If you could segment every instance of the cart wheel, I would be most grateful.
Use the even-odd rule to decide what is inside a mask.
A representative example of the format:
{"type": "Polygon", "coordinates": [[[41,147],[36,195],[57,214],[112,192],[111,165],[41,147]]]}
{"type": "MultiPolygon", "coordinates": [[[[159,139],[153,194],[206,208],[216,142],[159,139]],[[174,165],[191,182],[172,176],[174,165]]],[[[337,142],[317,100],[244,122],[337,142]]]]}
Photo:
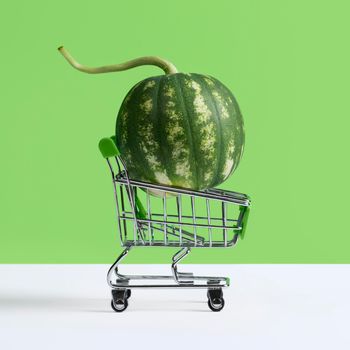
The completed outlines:
{"type": "Polygon", "coordinates": [[[214,289],[209,288],[207,292],[208,301],[208,305],[211,310],[215,312],[221,311],[223,309],[224,305],[223,293],[222,288],[212,288],[214,289]]]}
{"type": "Polygon", "coordinates": [[[132,290],[128,289],[126,291],[126,298],[129,299],[131,295],[131,291],[132,290]]]}
{"type": "Polygon", "coordinates": [[[111,305],[113,310],[117,312],[121,312],[125,310],[128,306],[128,302],[127,298],[131,295],[131,291],[130,293],[127,292],[131,290],[125,289],[112,289],[112,298],[111,305]]]}
{"type": "Polygon", "coordinates": [[[115,302],[114,302],[112,298],[111,303],[111,305],[112,309],[116,312],[123,312],[128,306],[128,300],[126,299],[122,300],[120,299],[115,302]]]}
{"type": "Polygon", "coordinates": [[[221,311],[224,307],[225,303],[223,298],[221,297],[217,298],[211,299],[209,297],[208,301],[208,305],[211,310],[215,312],[217,312],[221,311]]]}

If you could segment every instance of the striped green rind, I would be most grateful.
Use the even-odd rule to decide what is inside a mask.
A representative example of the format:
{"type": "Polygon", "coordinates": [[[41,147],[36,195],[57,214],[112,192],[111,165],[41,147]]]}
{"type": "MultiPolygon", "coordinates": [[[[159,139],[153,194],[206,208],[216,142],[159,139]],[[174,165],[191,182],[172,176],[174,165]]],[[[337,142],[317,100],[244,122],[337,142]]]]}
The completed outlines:
{"type": "Polygon", "coordinates": [[[116,128],[117,145],[127,166],[130,177],[144,181],[195,189],[203,189],[219,185],[232,173],[237,166],[241,158],[244,144],[244,131],[243,120],[237,103],[230,90],[215,78],[194,73],[190,74],[177,73],[148,78],[135,85],[126,96],[119,111],[116,128]]]}

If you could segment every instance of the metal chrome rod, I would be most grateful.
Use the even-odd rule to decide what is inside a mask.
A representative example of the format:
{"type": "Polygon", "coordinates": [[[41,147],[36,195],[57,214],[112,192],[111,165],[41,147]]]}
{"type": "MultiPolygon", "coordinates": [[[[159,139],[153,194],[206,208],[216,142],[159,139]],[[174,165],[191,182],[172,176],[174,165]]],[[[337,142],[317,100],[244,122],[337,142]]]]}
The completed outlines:
{"type": "MultiPolygon", "coordinates": [[[[124,196],[123,189],[124,191],[124,186],[119,186],[120,188],[120,197],[122,209],[123,212],[122,213],[125,211],[124,196]]],[[[123,222],[124,234],[124,238],[126,241],[127,237],[127,224],[125,220],[123,222]]],[[[120,233],[121,241],[123,241],[123,236],[121,231],[120,233]]],[[[118,198],[116,198],[117,203],[118,202],[118,198]]],[[[118,217],[118,221],[120,221],[119,219],[119,215],[118,217]]]]}
{"type": "Polygon", "coordinates": [[[189,254],[190,250],[190,248],[184,248],[182,249],[174,255],[173,260],[173,262],[171,266],[174,279],[176,283],[192,283],[192,281],[180,281],[179,276],[177,270],[177,265],[185,256],[189,254]]]}
{"type": "MultiPolygon", "coordinates": [[[[226,203],[224,202],[222,202],[222,214],[223,222],[223,226],[226,227],[227,226],[226,223],[227,223],[226,218],[226,212],[227,208],[226,207],[226,203]]],[[[223,229],[223,233],[224,245],[227,246],[227,229],[225,228],[223,229]]]]}
{"type": "MultiPolygon", "coordinates": [[[[225,229],[232,230],[230,229],[238,230],[242,228],[238,226],[233,226],[213,225],[202,224],[196,223],[196,224],[184,222],[168,221],[167,221],[166,225],[172,225],[189,226],[193,226],[207,228],[225,229]]],[[[164,221],[152,219],[153,220],[143,219],[138,219],[138,221],[142,223],[146,223],[151,222],[151,223],[164,225],[164,221]]],[[[120,217],[121,220],[135,220],[131,217],[120,217]]]]}
{"type": "Polygon", "coordinates": [[[222,240],[214,240],[213,239],[211,247],[208,242],[204,242],[200,244],[199,245],[198,241],[196,246],[194,245],[194,241],[184,240],[181,246],[180,247],[179,242],[174,242],[168,241],[167,245],[164,245],[164,241],[163,239],[159,240],[154,239],[156,240],[153,240],[151,245],[149,245],[149,242],[137,242],[135,245],[133,240],[130,240],[124,241],[123,247],[124,246],[150,247],[148,246],[156,247],[170,247],[179,248],[183,247],[196,248],[215,248],[213,247],[227,248],[233,246],[234,241],[232,239],[227,241],[227,247],[223,244],[222,240]]]}
{"type": "MultiPolygon", "coordinates": [[[[190,241],[194,241],[194,236],[192,233],[185,231],[187,230],[182,230],[182,232],[183,240],[190,241]]],[[[171,227],[172,229],[172,231],[167,230],[167,234],[170,235],[172,235],[176,237],[179,237],[179,235],[174,232],[179,231],[179,229],[175,227],[168,225],[170,229],[171,227]]],[[[198,243],[202,243],[205,239],[204,237],[200,236],[197,235],[197,241],[198,243]]],[[[163,232],[163,229],[152,226],[153,229],[156,230],[163,232]]]]}
{"type": "Polygon", "coordinates": [[[208,199],[206,199],[207,215],[208,224],[209,238],[209,245],[212,246],[212,232],[211,221],[210,204],[208,199]]]}
{"type": "Polygon", "coordinates": [[[108,271],[107,276],[107,282],[111,288],[113,286],[111,280],[112,274],[115,273],[118,278],[121,279],[126,279],[126,277],[118,273],[118,265],[121,261],[121,260],[125,258],[125,257],[129,252],[131,248],[132,247],[127,247],[118,257],[108,271]]]}
{"type": "Polygon", "coordinates": [[[167,242],[167,215],[166,198],[166,192],[163,192],[163,208],[164,230],[164,243],[166,246],[167,242]]]}
{"type": "MultiPolygon", "coordinates": [[[[222,201],[226,201],[245,206],[249,206],[250,202],[249,198],[244,195],[245,194],[240,194],[235,197],[222,194],[223,195],[219,195],[221,192],[209,190],[207,191],[199,191],[183,189],[183,188],[170,187],[162,185],[157,185],[140,181],[134,180],[129,179],[129,183],[132,185],[147,188],[154,189],[176,194],[176,195],[181,194],[193,195],[197,197],[203,197],[212,199],[216,199],[222,201]]],[[[127,180],[125,178],[117,177],[115,181],[122,183],[127,183],[127,180]]]]}
{"type": "MultiPolygon", "coordinates": [[[[124,279],[128,281],[137,280],[174,280],[174,276],[170,275],[123,275],[124,278],[122,280],[124,279]]],[[[203,280],[214,281],[218,282],[219,281],[224,281],[228,279],[228,277],[208,276],[196,276],[192,274],[194,273],[186,273],[178,272],[178,275],[191,275],[191,279],[199,281],[203,280]]]]}
{"type": "MultiPolygon", "coordinates": [[[[198,216],[196,215],[197,222],[199,220],[207,220],[207,217],[205,216],[198,216]]],[[[222,217],[212,217],[211,220],[214,221],[222,221],[222,217]]],[[[157,213],[153,213],[152,216],[158,217],[162,217],[163,215],[164,214],[157,213]]],[[[167,217],[178,218],[178,215],[171,214],[167,214],[167,217]]],[[[226,221],[229,222],[236,222],[239,220],[235,219],[231,219],[227,218],[226,221]]],[[[123,215],[132,215],[132,212],[126,211],[122,212],[123,215]]],[[[192,216],[186,215],[181,215],[182,218],[192,218],[192,216]]]]}
{"type": "MultiPolygon", "coordinates": [[[[182,202],[181,195],[178,195],[176,199],[177,201],[177,205],[178,219],[180,223],[182,220],[182,202]]],[[[182,225],[179,225],[179,238],[180,246],[182,243],[182,225]]],[[[172,217],[174,216],[170,215],[168,215],[172,217]]]]}
{"type": "Polygon", "coordinates": [[[196,244],[197,228],[196,219],[195,204],[195,200],[193,196],[191,196],[191,208],[192,212],[193,228],[194,236],[195,246],[196,244]]]}
{"type": "Polygon", "coordinates": [[[184,283],[176,284],[154,284],[146,285],[139,284],[141,285],[120,284],[112,284],[111,287],[116,289],[119,288],[132,289],[137,288],[160,288],[164,289],[179,288],[185,288],[189,289],[200,288],[204,289],[213,288],[224,288],[229,286],[229,282],[225,282],[227,283],[217,284],[210,284],[212,285],[204,284],[188,284],[184,283]]]}
{"type": "MultiPolygon", "coordinates": [[[[148,190],[146,192],[147,211],[147,216],[148,220],[150,220],[152,219],[151,215],[151,211],[150,196],[148,190]]],[[[151,224],[149,221],[148,226],[149,244],[151,245],[153,237],[153,231],[151,231],[151,224]]]]}

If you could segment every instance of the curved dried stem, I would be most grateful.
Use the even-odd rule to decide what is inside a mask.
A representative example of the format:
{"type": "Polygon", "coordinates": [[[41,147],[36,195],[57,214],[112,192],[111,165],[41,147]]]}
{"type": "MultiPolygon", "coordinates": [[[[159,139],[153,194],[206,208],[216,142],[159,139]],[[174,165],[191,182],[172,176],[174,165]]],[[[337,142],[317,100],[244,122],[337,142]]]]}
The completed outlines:
{"type": "Polygon", "coordinates": [[[58,48],[58,49],[68,62],[75,68],[80,71],[91,74],[96,74],[114,72],[122,71],[130,69],[136,67],[144,65],[154,65],[164,70],[165,74],[173,74],[178,72],[176,68],[172,63],[161,58],[156,56],[146,56],[137,58],[123,63],[112,65],[97,67],[89,67],[81,64],[77,62],[65,48],[62,46],[58,48]]]}

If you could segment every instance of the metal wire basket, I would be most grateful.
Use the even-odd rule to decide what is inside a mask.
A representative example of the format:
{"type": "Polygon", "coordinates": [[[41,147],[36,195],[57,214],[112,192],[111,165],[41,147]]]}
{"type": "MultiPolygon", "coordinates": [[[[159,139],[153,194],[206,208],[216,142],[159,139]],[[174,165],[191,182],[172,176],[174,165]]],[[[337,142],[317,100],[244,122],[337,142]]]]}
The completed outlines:
{"type": "Polygon", "coordinates": [[[248,220],[250,201],[249,196],[237,192],[215,189],[198,191],[155,184],[130,179],[125,165],[116,147],[113,137],[102,139],[99,144],[100,151],[108,163],[112,177],[117,210],[117,220],[121,243],[126,248],[110,268],[107,278],[112,291],[112,307],[116,312],[124,311],[127,307],[132,288],[149,287],[167,287],[208,288],[208,305],[214,311],[220,311],[224,305],[222,287],[229,286],[229,279],[225,277],[205,277],[195,276],[191,273],[182,273],[177,271],[177,263],[190,252],[191,248],[199,248],[230,247],[235,245],[239,238],[243,238],[248,220]],[[181,249],[173,256],[172,269],[172,276],[128,275],[121,275],[118,271],[118,264],[127,255],[131,248],[136,246],[149,247],[172,247],[181,249]],[[157,280],[157,284],[152,283],[157,280]]]}

